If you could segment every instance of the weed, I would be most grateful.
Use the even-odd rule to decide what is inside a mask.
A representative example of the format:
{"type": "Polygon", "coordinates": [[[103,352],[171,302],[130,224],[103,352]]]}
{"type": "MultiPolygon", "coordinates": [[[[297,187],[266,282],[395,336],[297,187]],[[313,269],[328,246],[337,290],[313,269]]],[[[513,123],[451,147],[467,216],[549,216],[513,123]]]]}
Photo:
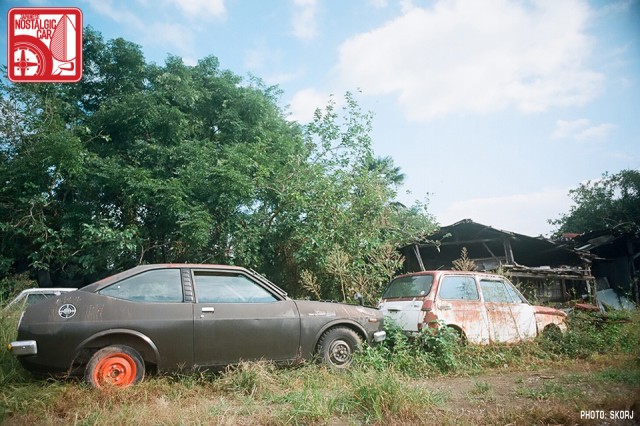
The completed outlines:
{"type": "Polygon", "coordinates": [[[408,375],[412,377],[423,377],[436,372],[449,372],[455,370],[458,365],[458,354],[460,350],[460,338],[456,331],[441,324],[438,328],[429,328],[416,336],[407,336],[402,329],[389,322],[385,322],[385,329],[387,333],[387,339],[381,344],[373,348],[366,348],[356,360],[356,364],[365,367],[371,367],[380,371],[391,369],[408,375]]]}
{"type": "Polygon", "coordinates": [[[0,387],[4,387],[8,384],[28,380],[29,376],[16,359],[7,349],[7,345],[16,338],[17,332],[17,326],[20,314],[17,312],[6,312],[0,311],[0,387]]]}
{"type": "Polygon", "coordinates": [[[467,395],[468,399],[486,402],[494,402],[496,398],[495,397],[493,386],[489,383],[485,381],[478,381],[474,383],[474,387],[467,395]]]}
{"type": "Polygon", "coordinates": [[[545,382],[540,386],[521,386],[517,388],[516,393],[517,395],[540,401],[546,401],[552,399],[564,400],[577,398],[583,395],[583,392],[569,385],[563,385],[556,382],[545,382]]]}
{"type": "Polygon", "coordinates": [[[640,386],[640,371],[636,370],[629,370],[627,369],[623,370],[616,368],[611,368],[611,367],[596,373],[593,377],[594,380],[617,382],[636,386],[640,386]]]}
{"type": "Polygon", "coordinates": [[[393,420],[397,422],[408,423],[418,420],[426,409],[443,404],[446,398],[443,394],[426,390],[408,383],[396,375],[378,375],[370,371],[354,371],[351,376],[349,393],[344,397],[342,404],[346,407],[352,406],[363,416],[366,423],[374,421],[385,423],[385,420],[393,420]]]}
{"type": "MultiPolygon", "coordinates": [[[[4,302],[9,301],[19,294],[23,290],[35,287],[37,287],[36,282],[30,279],[27,273],[13,276],[7,276],[1,279],[0,280],[0,302],[4,302]]],[[[0,303],[0,307],[5,305],[4,303],[0,303]]]]}
{"type": "Polygon", "coordinates": [[[219,381],[219,385],[223,389],[227,389],[248,396],[254,396],[257,394],[263,394],[267,392],[276,385],[277,381],[275,377],[275,366],[271,363],[262,361],[260,362],[243,362],[235,366],[229,367],[223,374],[219,381]]]}
{"type": "Polygon", "coordinates": [[[388,341],[374,347],[365,347],[350,370],[339,374],[313,363],[283,369],[266,362],[244,363],[219,373],[196,373],[152,376],[136,386],[111,392],[97,390],[77,381],[48,381],[32,379],[4,347],[16,337],[17,316],[2,315],[0,323],[0,423],[27,424],[87,424],[271,424],[424,424],[430,413],[436,413],[441,424],[519,424],[578,423],[575,406],[579,400],[581,406],[630,407],[640,387],[640,365],[633,362],[638,356],[639,323],[636,316],[632,321],[594,321],[591,317],[579,315],[572,318],[570,331],[554,339],[544,338],[518,345],[460,346],[451,338],[450,331],[442,327],[415,338],[408,338],[401,330],[387,326],[388,341]],[[450,375],[482,374],[488,370],[512,371],[555,368],[564,364],[575,365],[577,358],[588,359],[594,371],[603,366],[609,367],[582,377],[567,375],[561,382],[520,379],[516,381],[515,394],[528,399],[524,406],[512,407],[503,404],[502,387],[493,385],[491,379],[475,379],[471,387],[459,395],[430,391],[426,378],[445,374],[450,375]],[[599,392],[590,392],[595,383],[599,392]]]}

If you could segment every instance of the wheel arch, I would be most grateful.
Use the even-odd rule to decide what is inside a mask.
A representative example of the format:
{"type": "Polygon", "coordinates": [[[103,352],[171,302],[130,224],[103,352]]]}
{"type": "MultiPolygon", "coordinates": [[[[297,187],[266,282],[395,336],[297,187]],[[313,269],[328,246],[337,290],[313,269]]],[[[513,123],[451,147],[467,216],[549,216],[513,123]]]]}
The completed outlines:
{"type": "Polygon", "coordinates": [[[444,326],[453,330],[457,333],[458,333],[462,341],[466,342],[467,340],[467,336],[463,328],[460,326],[456,324],[447,324],[444,326]]]}
{"type": "Polygon", "coordinates": [[[105,347],[113,345],[125,345],[130,347],[138,352],[142,358],[145,364],[153,365],[157,367],[160,361],[160,355],[157,347],[149,337],[141,333],[134,330],[124,329],[110,329],[94,334],[83,341],[78,345],[75,352],[76,354],[71,367],[73,370],[86,364],[95,352],[105,347]]]}

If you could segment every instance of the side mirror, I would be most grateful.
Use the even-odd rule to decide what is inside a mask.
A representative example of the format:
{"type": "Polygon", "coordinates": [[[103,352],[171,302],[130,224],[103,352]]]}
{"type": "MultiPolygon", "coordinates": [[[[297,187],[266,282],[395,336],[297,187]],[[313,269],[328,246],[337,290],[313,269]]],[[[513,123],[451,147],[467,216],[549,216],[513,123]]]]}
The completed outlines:
{"type": "Polygon", "coordinates": [[[357,292],[354,295],[354,299],[359,305],[364,306],[364,299],[361,293],[357,292]]]}

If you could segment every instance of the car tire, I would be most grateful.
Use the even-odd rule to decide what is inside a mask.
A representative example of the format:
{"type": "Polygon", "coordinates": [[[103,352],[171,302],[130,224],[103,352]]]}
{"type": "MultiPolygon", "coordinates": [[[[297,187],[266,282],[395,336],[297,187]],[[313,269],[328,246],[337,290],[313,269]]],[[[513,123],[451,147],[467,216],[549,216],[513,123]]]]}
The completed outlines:
{"type": "Polygon", "coordinates": [[[130,347],[122,345],[115,345],[103,348],[97,351],[91,358],[85,369],[85,380],[94,387],[98,388],[111,387],[124,388],[139,382],[144,378],[145,372],[145,367],[143,359],[137,351],[130,347]]]}
{"type": "Polygon", "coordinates": [[[337,327],[328,330],[320,338],[318,344],[318,353],[323,363],[328,366],[335,369],[344,369],[352,365],[354,353],[362,350],[362,338],[354,331],[345,327],[337,327]]]}

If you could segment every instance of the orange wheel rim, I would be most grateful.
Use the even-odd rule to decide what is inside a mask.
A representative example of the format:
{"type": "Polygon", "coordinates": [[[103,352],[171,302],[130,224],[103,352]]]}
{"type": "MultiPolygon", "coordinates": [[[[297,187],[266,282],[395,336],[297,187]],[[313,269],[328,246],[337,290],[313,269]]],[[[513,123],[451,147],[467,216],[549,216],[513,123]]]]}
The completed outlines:
{"type": "Polygon", "coordinates": [[[98,387],[105,385],[109,385],[119,387],[127,387],[133,383],[137,374],[137,368],[134,359],[130,356],[124,353],[116,353],[104,358],[100,360],[93,372],[94,381],[98,387]]]}

